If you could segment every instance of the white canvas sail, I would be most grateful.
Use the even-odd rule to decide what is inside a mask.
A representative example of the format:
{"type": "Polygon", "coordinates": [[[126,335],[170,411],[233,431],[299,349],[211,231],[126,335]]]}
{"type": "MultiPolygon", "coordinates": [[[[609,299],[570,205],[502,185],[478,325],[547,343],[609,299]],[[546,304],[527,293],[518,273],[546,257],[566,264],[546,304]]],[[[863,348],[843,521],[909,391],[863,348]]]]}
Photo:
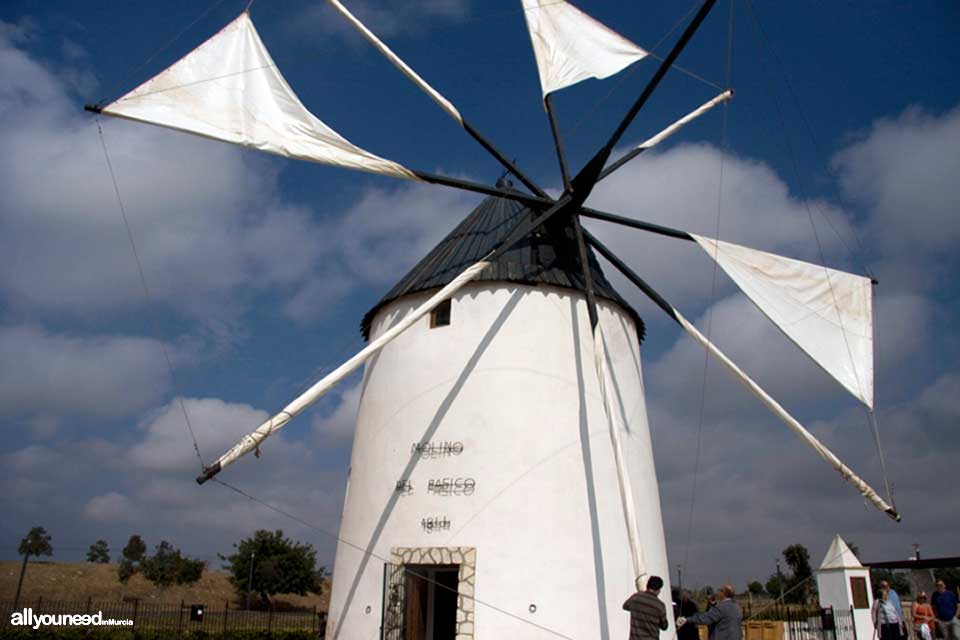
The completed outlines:
{"type": "Polygon", "coordinates": [[[858,399],[869,407],[873,408],[873,372],[872,284],[868,278],[746,247],[691,234],[698,243],[773,322],[808,355],[858,399]]]}
{"type": "Polygon", "coordinates": [[[572,5],[562,0],[522,0],[524,12],[536,59],[544,98],[550,93],[589,78],[603,79],[615,74],[631,64],[647,56],[647,52],[572,5]]]}
{"type": "Polygon", "coordinates": [[[101,110],[106,114],[167,127],[288,157],[407,179],[417,179],[413,173],[399,164],[380,157],[352,144],[310,113],[300,101],[282,76],[260,38],[248,14],[244,12],[215,35],[169,68],[101,110]]]}

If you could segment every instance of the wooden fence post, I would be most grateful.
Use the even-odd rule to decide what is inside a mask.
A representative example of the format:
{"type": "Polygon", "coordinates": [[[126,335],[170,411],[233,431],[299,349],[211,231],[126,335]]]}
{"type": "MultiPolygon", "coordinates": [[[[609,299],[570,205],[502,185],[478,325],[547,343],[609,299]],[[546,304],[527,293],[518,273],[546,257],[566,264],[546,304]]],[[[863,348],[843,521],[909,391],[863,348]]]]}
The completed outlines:
{"type": "Polygon", "coordinates": [[[183,618],[183,614],[184,602],[185,601],[181,600],[178,618],[177,633],[177,638],[181,637],[183,618]]]}
{"type": "Polygon", "coordinates": [[[229,600],[225,600],[225,605],[223,619],[223,631],[225,635],[229,627],[228,626],[227,620],[228,618],[229,604],[229,600]]]}

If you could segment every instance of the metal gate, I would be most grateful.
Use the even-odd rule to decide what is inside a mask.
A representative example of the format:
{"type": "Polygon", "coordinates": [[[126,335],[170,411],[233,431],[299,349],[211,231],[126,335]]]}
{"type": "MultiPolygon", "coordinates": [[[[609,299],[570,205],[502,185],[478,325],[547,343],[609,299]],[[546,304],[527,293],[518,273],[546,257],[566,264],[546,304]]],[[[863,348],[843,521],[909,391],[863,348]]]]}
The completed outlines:
{"type": "Polygon", "coordinates": [[[799,610],[787,609],[786,616],[786,621],[787,640],[858,640],[852,609],[846,610],[827,607],[822,609],[799,610]]]}
{"type": "Polygon", "coordinates": [[[405,593],[406,573],[404,565],[385,563],[384,568],[381,628],[380,640],[404,640],[405,634],[405,593]]]}

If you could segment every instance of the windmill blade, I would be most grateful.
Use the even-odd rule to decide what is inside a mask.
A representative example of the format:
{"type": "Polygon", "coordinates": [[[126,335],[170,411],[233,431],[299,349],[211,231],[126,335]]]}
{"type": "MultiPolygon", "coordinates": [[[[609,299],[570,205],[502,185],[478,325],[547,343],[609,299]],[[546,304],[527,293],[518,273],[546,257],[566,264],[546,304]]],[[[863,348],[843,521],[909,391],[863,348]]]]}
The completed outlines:
{"type": "Polygon", "coordinates": [[[618,486],[631,554],[635,580],[646,574],[646,565],[638,531],[631,481],[624,461],[619,428],[615,418],[616,414],[612,405],[612,395],[608,390],[613,386],[607,382],[611,377],[607,363],[605,340],[599,323],[594,286],[589,264],[589,258],[579,217],[575,212],[572,218],[584,281],[589,320],[594,344],[594,363],[606,421],[610,435],[617,473],[618,486]]]}
{"type": "Polygon", "coordinates": [[[874,361],[872,314],[872,279],[790,258],[696,235],[687,232],[583,207],[582,215],[667,236],[696,242],[722,268],[757,307],[791,340],[818,365],[868,408],[873,409],[874,361]]]}
{"type": "Polygon", "coordinates": [[[863,497],[896,520],[900,521],[900,516],[893,507],[889,505],[864,481],[842,462],[833,453],[805,428],[774,399],[704,336],[674,308],[673,312],[676,320],[690,336],[704,347],[711,355],[725,366],[743,385],[757,397],[794,432],[798,435],[840,474],[843,478],[857,489],[863,497]]]}
{"type": "Polygon", "coordinates": [[[472,265],[442,289],[395,325],[365,347],[290,403],[274,416],[264,422],[223,455],[212,465],[204,469],[203,474],[197,478],[197,483],[202,484],[217,474],[224,468],[256,448],[268,437],[285,426],[295,417],[325,394],[385,346],[415,324],[421,318],[481,273],[490,263],[489,257],[472,265]]]}
{"type": "Polygon", "coordinates": [[[580,211],[582,216],[622,225],[669,237],[695,242],[693,235],[685,231],[639,220],[586,207],[582,207],[580,211]]]}
{"type": "Polygon", "coordinates": [[[300,101],[281,74],[259,36],[247,12],[243,12],[220,31],[176,63],[124,96],[98,110],[104,114],[162,126],[283,156],[400,178],[417,180],[415,173],[395,162],[385,159],[352,144],[309,112],[300,101]]]}
{"type": "Polygon", "coordinates": [[[244,12],[203,44],[167,69],[134,90],[103,107],[87,106],[88,111],[160,126],[287,157],[400,178],[421,181],[519,201],[529,206],[548,206],[554,202],[543,194],[533,196],[450,177],[408,168],[373,154],[352,144],[310,113],[300,101],[280,73],[259,36],[248,13],[244,12]]]}
{"type": "Polygon", "coordinates": [[[628,66],[646,57],[648,52],[564,0],[523,0],[523,9],[535,56],[544,100],[551,93],[589,78],[603,79],[614,75],[628,66]]]}
{"type": "Polygon", "coordinates": [[[726,242],[691,234],[704,251],[722,268],[748,297],[777,327],[858,400],[873,409],[873,373],[872,281],[868,278],[810,263],[726,242]]]}
{"type": "Polygon", "coordinates": [[[597,183],[638,155],[662,142],[679,131],[685,125],[704,114],[716,106],[731,99],[734,91],[728,89],[656,134],[645,141],[605,168],[597,178],[597,183]]]}
{"type": "Polygon", "coordinates": [[[576,195],[578,204],[582,204],[595,186],[597,180],[613,149],[628,127],[652,94],[715,4],[716,0],[706,0],[669,53],[659,66],[653,77],[648,81],[647,85],[603,147],[591,158],[572,181],[573,190],[576,195]]]}
{"type": "Polygon", "coordinates": [[[546,197],[546,193],[524,174],[517,167],[470,124],[453,104],[428,83],[397,55],[365,25],[338,0],[328,0],[335,9],[396,67],[430,97],[470,135],[486,149],[505,168],[535,194],[541,197],[546,197]]]}
{"type": "Polygon", "coordinates": [[[727,370],[812,448],[867,500],[898,522],[901,518],[898,512],[881,498],[877,492],[858,476],[789,413],[783,407],[704,336],[672,306],[615,255],[584,229],[585,239],[675,321],[712,356],[723,364],[727,370]]]}
{"type": "Polygon", "coordinates": [[[861,276],[727,242],[720,241],[679,230],[583,207],[582,216],[620,224],[667,236],[696,242],[722,268],[757,307],[791,340],[818,365],[868,408],[873,409],[874,360],[872,314],[872,280],[861,276]]]}

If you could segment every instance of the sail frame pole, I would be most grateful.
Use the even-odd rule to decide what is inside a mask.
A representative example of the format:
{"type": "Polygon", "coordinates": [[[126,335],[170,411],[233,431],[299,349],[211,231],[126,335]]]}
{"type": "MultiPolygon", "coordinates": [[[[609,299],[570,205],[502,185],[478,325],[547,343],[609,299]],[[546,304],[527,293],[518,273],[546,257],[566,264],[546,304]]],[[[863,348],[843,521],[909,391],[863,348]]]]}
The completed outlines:
{"type": "Polygon", "coordinates": [[[711,342],[691,323],[631,269],[586,230],[584,230],[585,239],[676,322],[697,342],[702,346],[748,389],[752,393],[756,396],[792,430],[812,448],[867,500],[897,522],[902,519],[896,509],[885,502],[874,489],[858,476],[750,377],[711,342]]]}
{"type": "Polygon", "coordinates": [[[547,197],[546,193],[529,178],[511,161],[505,156],[485,137],[467,121],[453,104],[428,83],[424,79],[396,54],[338,0],[327,1],[366,39],[377,49],[402,73],[430,97],[472,137],[492,155],[505,168],[523,183],[533,193],[541,197],[547,197]]]}
{"type": "Polygon", "coordinates": [[[732,99],[734,93],[732,89],[728,89],[670,125],[657,134],[649,138],[603,169],[597,178],[597,182],[599,182],[634,158],[668,138],[676,133],[688,123],[704,114],[719,104],[732,99]]]}
{"type": "Polygon", "coordinates": [[[571,185],[564,147],[552,101],[552,93],[544,96],[544,105],[547,113],[553,139],[563,182],[565,191],[571,191],[571,185]]]}
{"type": "Polygon", "coordinates": [[[606,359],[606,348],[597,310],[596,297],[592,275],[590,269],[589,256],[579,215],[574,211],[572,218],[584,282],[588,314],[593,342],[594,363],[605,417],[611,440],[617,474],[618,488],[634,572],[635,581],[646,574],[646,564],[637,527],[631,481],[625,464],[619,430],[614,419],[611,392],[607,385],[608,369],[606,359]]]}
{"type": "Polygon", "coordinates": [[[582,204],[595,186],[598,178],[614,147],[670,69],[673,63],[693,36],[715,4],[717,0],[706,0],[666,57],[662,61],[654,75],[648,82],[645,88],[623,118],[606,143],[581,170],[572,180],[573,187],[577,192],[578,201],[582,204]]]}
{"type": "Polygon", "coordinates": [[[685,231],[653,223],[643,221],[582,206],[580,215],[585,217],[630,227],[660,235],[695,242],[695,240],[691,234],[685,231]]]}
{"type": "Polygon", "coordinates": [[[209,466],[205,467],[201,475],[196,478],[197,484],[202,484],[211,479],[227,466],[258,447],[268,437],[285,426],[296,416],[315,402],[334,386],[348,376],[389,343],[415,324],[421,318],[480,274],[491,262],[490,255],[470,266],[456,278],[403,319],[292,401],[276,414],[264,422],[209,466]]]}

